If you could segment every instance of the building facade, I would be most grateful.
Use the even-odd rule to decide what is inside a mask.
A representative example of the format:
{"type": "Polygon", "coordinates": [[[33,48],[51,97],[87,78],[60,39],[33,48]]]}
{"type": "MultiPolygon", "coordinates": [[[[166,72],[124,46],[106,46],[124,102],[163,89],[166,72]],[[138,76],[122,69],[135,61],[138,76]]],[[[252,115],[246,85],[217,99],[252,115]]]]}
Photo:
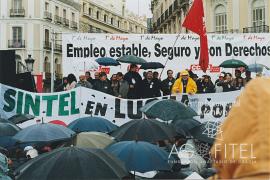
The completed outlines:
{"type": "Polygon", "coordinates": [[[153,33],[169,34],[180,33],[185,33],[186,29],[181,26],[182,23],[192,1],[188,0],[152,0],[151,3],[151,9],[153,16],[152,20],[153,28],[153,33]]]}
{"type": "Polygon", "coordinates": [[[126,4],[125,0],[81,0],[81,9],[80,28],[80,32],[89,33],[137,33],[139,34],[147,32],[146,21],[146,17],[145,19],[128,12],[126,9],[126,4]]]}
{"type": "Polygon", "coordinates": [[[204,1],[206,20],[207,32],[220,33],[269,33],[270,17],[270,0],[206,0],[204,1]]]}
{"type": "Polygon", "coordinates": [[[61,67],[62,61],[62,50],[61,33],[73,33],[78,31],[79,27],[79,14],[80,6],[78,0],[0,0],[0,50],[16,50],[17,73],[25,71],[25,60],[30,54],[34,60],[35,58],[34,69],[34,74],[39,74],[44,73],[44,77],[50,78],[50,63],[54,63],[54,71],[57,76],[61,77],[62,71],[61,67]],[[53,61],[51,58],[52,43],[53,41],[54,52],[53,61]],[[55,40],[51,41],[53,37],[55,40]]]}
{"type": "MultiPolygon", "coordinates": [[[[207,33],[269,33],[270,17],[270,0],[203,0],[204,4],[205,19],[206,23],[207,33]]],[[[151,0],[151,8],[153,15],[153,33],[187,33],[188,31],[184,28],[181,27],[184,19],[189,9],[193,2],[193,0],[151,0]]]]}

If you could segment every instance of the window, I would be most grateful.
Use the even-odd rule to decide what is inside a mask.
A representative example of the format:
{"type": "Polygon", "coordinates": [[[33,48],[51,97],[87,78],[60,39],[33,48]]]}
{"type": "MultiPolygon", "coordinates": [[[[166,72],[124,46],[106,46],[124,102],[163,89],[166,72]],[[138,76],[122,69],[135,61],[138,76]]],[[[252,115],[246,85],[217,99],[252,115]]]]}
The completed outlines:
{"type": "Polygon", "coordinates": [[[45,2],[45,11],[49,11],[49,3],[47,2],[45,2]]]}
{"type": "Polygon", "coordinates": [[[75,15],[76,14],[72,13],[72,21],[75,22],[75,15]]]}
{"type": "Polygon", "coordinates": [[[258,26],[265,25],[265,5],[263,0],[255,0],[252,5],[252,25],[253,27],[258,26]]]}
{"type": "Polygon", "coordinates": [[[114,25],[114,18],[111,18],[111,24],[114,25]]]}
{"type": "Polygon", "coordinates": [[[66,11],[67,10],[63,9],[63,18],[66,18],[66,11]]]}
{"type": "Polygon", "coordinates": [[[48,57],[45,57],[44,62],[44,72],[46,73],[50,73],[50,63],[48,57]]]}
{"type": "Polygon", "coordinates": [[[89,25],[89,33],[92,33],[93,31],[93,26],[91,25],[89,25]]]}
{"type": "Polygon", "coordinates": [[[106,15],[104,15],[104,22],[107,22],[108,16],[106,15]]]}
{"type": "Polygon", "coordinates": [[[55,70],[54,68],[56,74],[60,74],[61,72],[61,66],[60,62],[58,58],[56,58],[55,61],[55,67],[54,65],[55,70]]]}
{"type": "Polygon", "coordinates": [[[49,30],[47,29],[45,29],[45,42],[48,43],[49,43],[50,39],[49,34],[49,30]]]}
{"type": "Polygon", "coordinates": [[[92,14],[92,9],[90,8],[89,7],[88,12],[89,16],[93,15],[92,14]]]}
{"type": "Polygon", "coordinates": [[[227,19],[226,10],[224,6],[222,5],[218,5],[215,9],[215,31],[218,32],[222,32],[227,30],[227,19]]]}
{"type": "Polygon", "coordinates": [[[98,10],[96,13],[96,18],[99,19],[99,14],[100,14],[98,10]]]}
{"type": "Polygon", "coordinates": [[[12,33],[13,37],[13,42],[19,42],[19,44],[22,40],[22,27],[14,27],[12,28],[13,34],[12,33]]]}
{"type": "Polygon", "coordinates": [[[13,9],[22,9],[22,0],[14,0],[12,1],[13,5],[13,9]]]}
{"type": "Polygon", "coordinates": [[[163,4],[161,4],[161,16],[163,13],[163,4]]]}
{"type": "Polygon", "coordinates": [[[57,5],[55,8],[55,15],[59,16],[59,7],[57,5]]]}
{"type": "Polygon", "coordinates": [[[86,12],[86,3],[83,3],[83,13],[86,12]]]}
{"type": "Polygon", "coordinates": [[[118,23],[118,28],[121,28],[121,23],[119,19],[118,21],[117,25],[118,23]]]}

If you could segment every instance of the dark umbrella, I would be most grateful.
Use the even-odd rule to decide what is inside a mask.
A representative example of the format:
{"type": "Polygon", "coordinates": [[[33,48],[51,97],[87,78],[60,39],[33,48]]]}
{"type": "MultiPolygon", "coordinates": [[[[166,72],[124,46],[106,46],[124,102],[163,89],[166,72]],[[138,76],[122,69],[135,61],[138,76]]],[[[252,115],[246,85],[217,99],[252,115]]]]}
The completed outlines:
{"type": "Polygon", "coordinates": [[[99,149],[86,149],[74,147],[66,147],[64,148],[59,148],[52,151],[53,152],[43,154],[29,161],[17,169],[15,173],[18,180],[23,179],[33,180],[62,179],[121,179],[129,175],[125,168],[123,163],[117,158],[103,150],[99,149]]]}
{"type": "Polygon", "coordinates": [[[85,117],[75,120],[68,125],[68,127],[77,133],[84,132],[96,131],[97,132],[103,132],[105,133],[110,132],[118,128],[117,127],[117,126],[113,124],[113,123],[106,119],[98,117],[85,117]]]}
{"type": "Polygon", "coordinates": [[[19,127],[12,123],[7,123],[9,122],[4,123],[0,122],[0,137],[5,136],[13,136],[22,129],[19,128],[19,127]]]}
{"type": "Polygon", "coordinates": [[[140,69],[145,69],[143,70],[150,69],[155,69],[164,68],[164,65],[158,62],[148,62],[146,63],[141,65],[140,69]]]}
{"type": "Polygon", "coordinates": [[[169,157],[169,153],[161,149],[157,146],[146,142],[128,141],[124,141],[117,143],[110,146],[106,148],[107,150],[116,156],[125,163],[126,167],[129,171],[135,171],[143,173],[146,172],[156,170],[171,170],[171,166],[168,163],[169,157]]]}
{"type": "Polygon", "coordinates": [[[152,101],[141,108],[140,110],[148,116],[154,117],[165,121],[182,119],[191,118],[195,116],[197,116],[197,114],[191,107],[187,106],[184,104],[175,100],[170,99],[162,100],[164,99],[160,100],[156,100],[152,101]]]}
{"type": "Polygon", "coordinates": [[[248,64],[246,64],[240,60],[232,59],[228,59],[230,60],[227,60],[220,64],[219,67],[228,68],[236,68],[245,67],[246,69],[247,65],[248,64]]]}
{"type": "Polygon", "coordinates": [[[120,65],[120,63],[114,59],[112,58],[107,57],[104,57],[96,59],[96,61],[99,65],[106,66],[116,66],[120,65]]]}
{"type": "Polygon", "coordinates": [[[258,72],[262,72],[265,67],[268,71],[269,69],[266,65],[260,64],[250,64],[252,65],[248,65],[248,71],[257,73],[258,72]]]}
{"type": "Polygon", "coordinates": [[[0,118],[0,123],[13,123],[8,120],[0,118]]]}
{"type": "Polygon", "coordinates": [[[14,136],[14,140],[15,139],[21,143],[36,142],[50,142],[63,140],[67,140],[71,138],[71,137],[75,135],[75,132],[63,126],[61,126],[49,123],[45,124],[41,123],[42,124],[36,124],[23,129],[14,136]]]}
{"type": "Polygon", "coordinates": [[[15,115],[8,119],[10,121],[16,124],[22,123],[27,121],[30,120],[34,119],[35,117],[35,116],[27,114],[19,114],[15,115]]]}
{"type": "Polygon", "coordinates": [[[8,150],[0,146],[0,153],[5,154],[9,151],[8,150]]]}
{"type": "Polygon", "coordinates": [[[173,123],[172,123],[177,133],[181,134],[183,135],[185,135],[181,133],[184,131],[186,133],[184,134],[189,134],[189,130],[202,124],[198,121],[192,118],[187,118],[189,119],[184,119],[173,121],[173,123]]]}
{"type": "Polygon", "coordinates": [[[218,122],[211,121],[207,121],[198,126],[193,128],[189,131],[191,136],[196,139],[203,142],[211,144],[213,144],[213,143],[215,139],[216,135],[222,133],[219,127],[220,123],[218,122]]]}
{"type": "Polygon", "coordinates": [[[176,133],[173,127],[165,124],[156,120],[148,119],[143,119],[139,120],[133,120],[123,125],[113,132],[110,134],[118,140],[123,141],[135,140],[151,142],[156,142],[160,140],[168,140],[172,138],[176,135],[176,133]]]}
{"type": "Polygon", "coordinates": [[[145,63],[147,63],[147,61],[142,58],[136,56],[130,55],[125,55],[127,56],[123,56],[117,59],[117,61],[125,63],[133,64],[137,64],[141,65],[145,63]]]}

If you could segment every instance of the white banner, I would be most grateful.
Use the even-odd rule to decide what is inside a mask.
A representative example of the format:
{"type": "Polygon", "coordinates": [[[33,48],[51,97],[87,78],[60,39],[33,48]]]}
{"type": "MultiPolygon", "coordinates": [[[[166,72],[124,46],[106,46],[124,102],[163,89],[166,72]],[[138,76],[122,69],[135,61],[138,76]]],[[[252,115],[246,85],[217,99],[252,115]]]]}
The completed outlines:
{"type": "MultiPolygon", "coordinates": [[[[128,55],[132,54],[143,58],[149,62],[152,61],[164,64],[168,58],[169,60],[166,66],[165,71],[171,69],[177,72],[184,69],[192,69],[196,73],[200,74],[201,71],[196,72],[198,70],[200,46],[199,45],[199,36],[192,34],[182,34],[178,35],[174,34],[82,34],[62,34],[63,56],[63,64],[64,76],[70,73],[74,73],[77,75],[91,69],[91,63],[96,59],[100,57],[111,57],[116,59],[124,55],[128,55]],[[177,38],[175,47],[172,46],[177,38]]],[[[251,64],[258,63],[266,65],[270,68],[270,33],[266,34],[228,34],[224,35],[212,34],[208,35],[209,46],[210,62],[208,73],[216,73],[220,72],[219,65],[224,61],[232,58],[241,60],[247,64],[251,64]]],[[[127,67],[124,63],[120,66],[116,67],[111,67],[111,72],[114,73],[118,71],[125,72],[127,67]]]]}
{"type": "MultiPolygon", "coordinates": [[[[2,118],[8,118],[16,114],[30,114],[35,116],[39,119],[43,118],[44,122],[48,122],[52,120],[61,120],[68,124],[78,118],[88,116],[94,116],[103,117],[111,121],[117,125],[121,125],[133,119],[140,119],[145,116],[138,110],[147,103],[154,99],[143,99],[131,100],[118,98],[101,92],[90,89],[80,87],[73,90],[57,93],[33,93],[14,88],[0,84],[0,114],[2,118]]],[[[228,114],[228,113],[240,92],[241,91],[235,91],[233,92],[221,93],[188,95],[188,104],[200,115],[195,118],[201,121],[211,120],[222,121],[228,114]]],[[[183,95],[180,94],[176,96],[164,96],[155,99],[166,99],[171,98],[179,101],[183,101],[183,95]]],[[[25,123],[28,125],[36,123],[36,121],[35,120],[25,123]]]]}

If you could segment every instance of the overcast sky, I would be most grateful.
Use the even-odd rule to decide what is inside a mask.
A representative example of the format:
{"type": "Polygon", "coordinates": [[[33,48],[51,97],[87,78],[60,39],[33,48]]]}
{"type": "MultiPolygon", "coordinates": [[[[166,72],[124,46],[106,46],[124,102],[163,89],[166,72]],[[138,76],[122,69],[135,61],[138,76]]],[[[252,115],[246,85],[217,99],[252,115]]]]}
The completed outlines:
{"type": "Polygon", "coordinates": [[[126,0],[126,3],[127,9],[135,13],[136,14],[138,14],[138,11],[140,15],[146,15],[148,17],[152,17],[152,14],[150,8],[151,0],[126,0]],[[139,5],[139,10],[138,7],[138,3],[139,5]]]}

